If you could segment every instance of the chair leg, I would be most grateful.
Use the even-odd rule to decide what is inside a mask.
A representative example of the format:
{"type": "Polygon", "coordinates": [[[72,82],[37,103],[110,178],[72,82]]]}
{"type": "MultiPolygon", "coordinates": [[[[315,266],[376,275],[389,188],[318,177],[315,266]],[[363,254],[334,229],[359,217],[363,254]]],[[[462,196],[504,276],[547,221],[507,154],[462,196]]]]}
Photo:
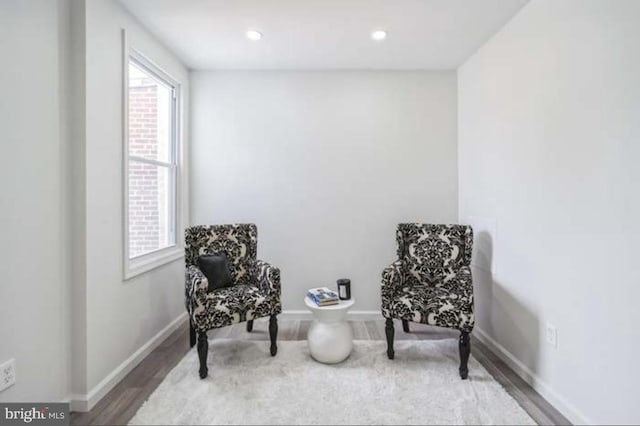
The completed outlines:
{"type": "Polygon", "coordinates": [[[246,329],[248,333],[252,332],[253,328],[253,320],[248,320],[247,322],[246,329]]]}
{"type": "Polygon", "coordinates": [[[385,328],[387,343],[387,354],[389,359],[394,360],[394,351],[393,347],[394,339],[394,324],[392,318],[386,318],[386,324],[385,328]]]}
{"type": "Polygon", "coordinates": [[[278,330],[277,319],[276,315],[271,315],[269,323],[269,331],[271,344],[270,348],[270,352],[272,356],[275,356],[277,352],[277,347],[276,342],[278,330]]]}
{"type": "Polygon", "coordinates": [[[196,342],[196,332],[191,321],[190,322],[190,348],[192,348],[195,346],[196,342]]]}
{"type": "Polygon", "coordinates": [[[409,322],[408,320],[402,320],[403,330],[406,333],[410,333],[409,322]]]}
{"type": "Polygon", "coordinates": [[[199,359],[199,374],[201,379],[207,378],[208,373],[207,363],[208,349],[208,343],[207,336],[206,332],[200,332],[198,335],[198,347],[197,347],[199,359]]]}
{"type": "Polygon", "coordinates": [[[468,332],[462,331],[459,340],[460,365],[459,370],[460,376],[463,380],[468,378],[468,361],[470,354],[471,345],[470,344],[470,337],[468,332]]]}

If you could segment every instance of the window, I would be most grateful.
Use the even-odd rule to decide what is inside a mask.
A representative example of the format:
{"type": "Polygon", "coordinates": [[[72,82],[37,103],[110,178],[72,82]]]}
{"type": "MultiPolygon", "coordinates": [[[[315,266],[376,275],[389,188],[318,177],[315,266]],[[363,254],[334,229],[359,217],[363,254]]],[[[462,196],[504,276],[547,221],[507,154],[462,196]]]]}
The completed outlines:
{"type": "Polygon", "coordinates": [[[173,259],[178,250],[176,234],[178,227],[178,85],[167,75],[139,54],[132,52],[128,58],[127,81],[125,85],[127,102],[125,148],[126,157],[125,212],[125,260],[126,264],[125,279],[173,259]]]}

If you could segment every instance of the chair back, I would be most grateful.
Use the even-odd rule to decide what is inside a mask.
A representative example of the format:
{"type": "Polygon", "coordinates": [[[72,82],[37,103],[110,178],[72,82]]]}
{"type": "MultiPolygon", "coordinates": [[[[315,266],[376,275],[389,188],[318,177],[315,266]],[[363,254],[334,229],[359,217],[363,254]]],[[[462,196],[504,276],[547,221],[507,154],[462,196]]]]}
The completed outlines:
{"type": "Polygon", "coordinates": [[[460,225],[422,224],[418,223],[403,223],[398,225],[396,234],[397,244],[397,255],[402,262],[404,278],[407,285],[414,285],[437,284],[444,281],[448,281],[462,266],[469,266],[471,261],[473,238],[473,232],[470,226],[460,225]]]}
{"type": "Polygon", "coordinates": [[[225,254],[228,259],[234,284],[249,284],[256,258],[257,250],[257,228],[255,224],[229,224],[225,225],[201,225],[189,227],[185,231],[185,260],[187,268],[192,265],[197,266],[198,257],[205,254],[225,254]]]}

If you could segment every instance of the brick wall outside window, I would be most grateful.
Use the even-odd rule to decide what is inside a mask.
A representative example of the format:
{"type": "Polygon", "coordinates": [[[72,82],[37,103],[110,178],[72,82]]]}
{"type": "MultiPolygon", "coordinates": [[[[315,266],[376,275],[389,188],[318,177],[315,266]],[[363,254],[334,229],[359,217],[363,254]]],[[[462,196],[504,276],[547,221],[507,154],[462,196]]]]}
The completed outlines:
{"type": "MultiPolygon", "coordinates": [[[[130,160],[129,165],[129,248],[130,258],[164,247],[168,244],[168,202],[169,169],[145,163],[130,160]]],[[[158,120],[159,109],[158,86],[156,82],[150,79],[140,79],[130,82],[129,91],[129,151],[131,155],[157,160],[166,161],[161,155],[163,148],[166,152],[167,147],[159,143],[162,138],[162,124],[158,120]]]]}

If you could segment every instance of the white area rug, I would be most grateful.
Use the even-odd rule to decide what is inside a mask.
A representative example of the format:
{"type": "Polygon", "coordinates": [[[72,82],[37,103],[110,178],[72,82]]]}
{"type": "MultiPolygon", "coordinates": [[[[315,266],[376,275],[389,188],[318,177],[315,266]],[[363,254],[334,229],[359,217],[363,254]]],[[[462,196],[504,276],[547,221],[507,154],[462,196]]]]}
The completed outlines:
{"type": "Polygon", "coordinates": [[[434,341],[396,341],[394,361],[386,359],[386,343],[378,341],[356,341],[352,355],[343,363],[332,366],[317,363],[309,355],[306,341],[280,341],[277,357],[269,356],[269,342],[232,340],[211,340],[208,360],[209,376],[204,381],[198,378],[198,354],[194,347],[169,374],[131,420],[131,424],[260,424],[268,425],[299,424],[536,424],[527,414],[472,356],[469,361],[469,380],[461,381],[458,375],[458,342],[453,339],[434,341]]]}

